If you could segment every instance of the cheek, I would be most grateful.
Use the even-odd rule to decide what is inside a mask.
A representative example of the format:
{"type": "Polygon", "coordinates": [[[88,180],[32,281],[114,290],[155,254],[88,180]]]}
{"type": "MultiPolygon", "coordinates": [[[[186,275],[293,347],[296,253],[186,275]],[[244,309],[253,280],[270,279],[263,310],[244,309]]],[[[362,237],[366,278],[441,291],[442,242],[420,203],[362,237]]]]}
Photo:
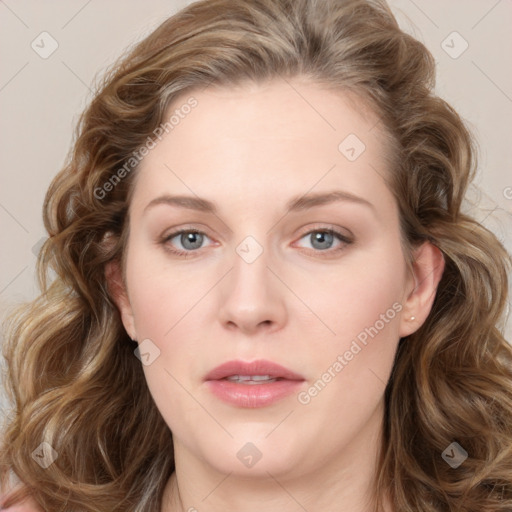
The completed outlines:
{"type": "MultiPolygon", "coordinates": [[[[365,329],[377,324],[377,328],[386,332],[386,336],[397,337],[400,312],[402,305],[406,276],[406,266],[399,243],[391,239],[388,243],[376,245],[372,250],[355,252],[338,265],[322,273],[312,274],[300,286],[299,295],[305,297],[308,307],[330,327],[332,341],[340,349],[361,333],[363,338],[365,329]]],[[[324,339],[329,337],[327,332],[324,339]]]]}
{"type": "Polygon", "coordinates": [[[155,399],[166,403],[158,404],[164,409],[174,406],[179,402],[182,390],[179,383],[185,383],[194,369],[194,364],[204,349],[205,329],[201,327],[201,319],[204,315],[204,308],[208,303],[204,296],[215,282],[217,277],[208,275],[203,271],[183,270],[182,266],[170,263],[154,250],[146,250],[142,247],[134,247],[127,260],[127,278],[138,341],[151,340],[149,347],[157,356],[151,364],[143,367],[148,384],[155,399]]]}
{"type": "Polygon", "coordinates": [[[210,286],[207,277],[204,273],[185,270],[181,267],[167,262],[159,255],[158,259],[153,256],[156,251],[141,251],[134,250],[127,262],[127,279],[129,284],[130,298],[138,335],[154,339],[156,343],[162,343],[172,335],[174,329],[184,321],[190,321],[190,316],[195,314],[194,308],[200,301],[210,286]]]}
{"type": "Polygon", "coordinates": [[[325,331],[324,336],[309,340],[316,350],[309,349],[311,366],[317,370],[311,387],[302,397],[302,404],[311,404],[320,417],[322,410],[329,411],[343,419],[346,414],[369,414],[380,400],[391,371],[399,338],[400,313],[403,307],[402,303],[406,274],[406,265],[399,246],[392,241],[388,245],[384,244],[374,251],[359,255],[352,260],[347,259],[345,265],[321,279],[315,293],[308,296],[310,306],[333,332],[325,331]]]}
{"type": "Polygon", "coordinates": [[[201,349],[194,340],[202,340],[194,331],[196,326],[194,305],[198,305],[207,288],[206,284],[201,286],[190,276],[173,268],[165,268],[144,256],[142,251],[138,254],[134,251],[127,263],[127,277],[136,330],[139,342],[143,341],[151,356],[150,364],[144,364],[143,369],[149,390],[162,416],[172,431],[180,432],[180,427],[189,424],[188,416],[193,416],[196,406],[185,389],[189,389],[188,378],[201,349]]]}
{"type": "MultiPolygon", "coordinates": [[[[329,320],[336,333],[330,340],[324,339],[321,349],[311,354],[314,359],[313,365],[320,370],[308,389],[298,397],[313,428],[322,428],[322,421],[332,427],[332,436],[336,435],[337,426],[343,424],[347,439],[357,434],[358,429],[367,422],[382,401],[383,394],[391,372],[399,338],[399,323],[406,263],[394,252],[395,258],[377,258],[357,269],[353,268],[338,279],[332,278],[328,294],[337,297],[336,306],[329,305],[329,320]]],[[[325,307],[330,302],[326,298],[325,307]]]]}

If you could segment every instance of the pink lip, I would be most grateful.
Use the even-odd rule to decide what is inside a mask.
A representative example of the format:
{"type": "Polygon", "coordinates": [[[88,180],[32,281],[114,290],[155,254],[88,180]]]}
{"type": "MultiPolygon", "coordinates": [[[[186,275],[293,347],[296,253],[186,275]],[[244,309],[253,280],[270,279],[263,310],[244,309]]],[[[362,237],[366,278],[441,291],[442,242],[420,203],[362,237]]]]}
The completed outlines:
{"type": "Polygon", "coordinates": [[[236,361],[229,361],[213,369],[205,378],[206,384],[211,392],[223,401],[235,406],[251,408],[263,407],[271,404],[297,391],[305,380],[302,376],[278,364],[264,360],[257,360],[252,362],[236,361]],[[235,375],[266,375],[280,380],[273,382],[258,384],[246,384],[228,381],[224,378],[235,375]]]}
{"type": "Polygon", "coordinates": [[[289,380],[303,380],[305,378],[278,364],[265,360],[258,360],[251,362],[233,360],[222,364],[211,371],[205,378],[206,381],[216,380],[235,375],[268,375],[273,378],[281,378],[289,380]]]}

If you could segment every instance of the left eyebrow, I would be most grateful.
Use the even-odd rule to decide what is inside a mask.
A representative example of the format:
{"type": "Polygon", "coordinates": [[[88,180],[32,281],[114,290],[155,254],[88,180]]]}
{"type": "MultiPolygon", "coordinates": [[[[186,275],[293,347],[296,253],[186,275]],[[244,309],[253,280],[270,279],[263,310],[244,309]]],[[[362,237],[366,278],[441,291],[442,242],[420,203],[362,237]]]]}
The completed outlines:
{"type": "Polygon", "coordinates": [[[349,192],[340,190],[336,190],[328,192],[308,194],[292,198],[287,204],[286,212],[302,211],[316,206],[320,206],[340,201],[350,202],[368,207],[373,210],[374,213],[377,213],[374,205],[365,199],[349,192]]]}

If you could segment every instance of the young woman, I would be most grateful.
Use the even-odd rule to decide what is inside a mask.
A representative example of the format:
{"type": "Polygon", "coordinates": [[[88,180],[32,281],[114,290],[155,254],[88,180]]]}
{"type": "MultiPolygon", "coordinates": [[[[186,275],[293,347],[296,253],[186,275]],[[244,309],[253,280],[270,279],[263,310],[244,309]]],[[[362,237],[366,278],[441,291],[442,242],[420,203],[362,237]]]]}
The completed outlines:
{"type": "Polygon", "coordinates": [[[87,511],[339,511],[501,511],[512,510],[512,349],[501,333],[510,257],[494,235],[459,210],[475,168],[473,140],[456,112],[433,94],[435,62],[423,45],[400,30],[384,0],[206,0],[192,4],[162,24],[112,69],[81,119],[73,153],[48,190],[43,213],[49,237],[40,257],[41,296],[11,319],[4,352],[8,365],[8,386],[14,406],[0,454],[6,510],[87,511]]]}

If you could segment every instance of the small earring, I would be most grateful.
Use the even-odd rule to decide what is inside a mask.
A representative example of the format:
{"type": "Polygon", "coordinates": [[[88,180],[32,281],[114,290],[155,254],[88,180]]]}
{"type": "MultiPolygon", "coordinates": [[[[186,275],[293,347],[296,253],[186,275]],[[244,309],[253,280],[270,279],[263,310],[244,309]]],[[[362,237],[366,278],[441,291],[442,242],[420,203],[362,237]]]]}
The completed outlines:
{"type": "Polygon", "coordinates": [[[411,316],[410,319],[412,321],[416,320],[415,319],[415,316],[411,316]]]}

